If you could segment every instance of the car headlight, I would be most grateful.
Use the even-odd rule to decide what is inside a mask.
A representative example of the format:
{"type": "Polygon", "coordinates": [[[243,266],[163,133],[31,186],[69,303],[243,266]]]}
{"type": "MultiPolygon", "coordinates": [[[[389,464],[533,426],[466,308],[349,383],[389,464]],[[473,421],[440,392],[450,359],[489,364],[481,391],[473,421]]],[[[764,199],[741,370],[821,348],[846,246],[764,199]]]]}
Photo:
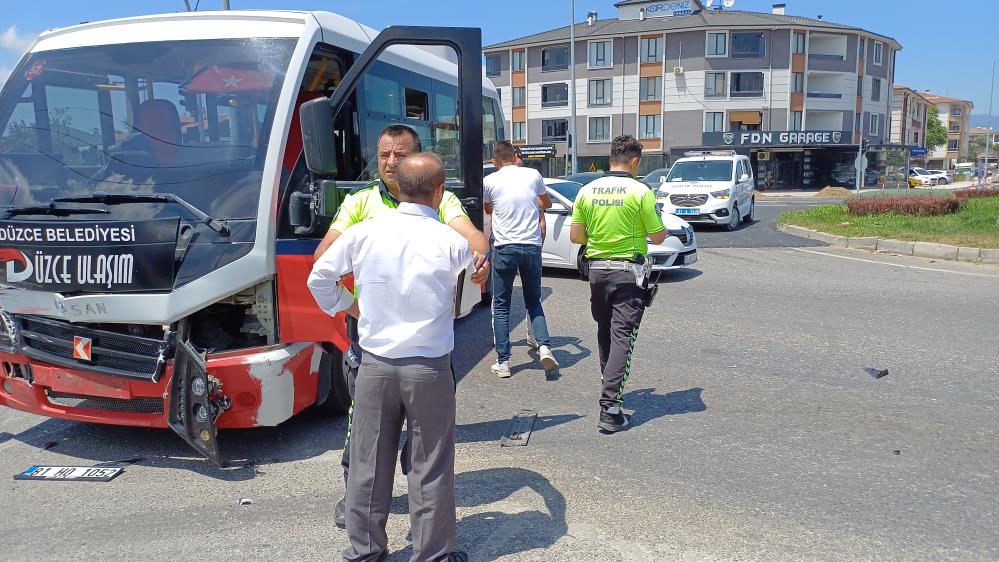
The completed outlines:
{"type": "Polygon", "coordinates": [[[725,189],[720,191],[710,192],[710,195],[714,198],[722,200],[727,200],[730,196],[730,189],[725,189]]]}
{"type": "Polygon", "coordinates": [[[656,190],[655,195],[657,199],[665,199],[669,198],[669,193],[664,191],[660,191],[656,190]]]}

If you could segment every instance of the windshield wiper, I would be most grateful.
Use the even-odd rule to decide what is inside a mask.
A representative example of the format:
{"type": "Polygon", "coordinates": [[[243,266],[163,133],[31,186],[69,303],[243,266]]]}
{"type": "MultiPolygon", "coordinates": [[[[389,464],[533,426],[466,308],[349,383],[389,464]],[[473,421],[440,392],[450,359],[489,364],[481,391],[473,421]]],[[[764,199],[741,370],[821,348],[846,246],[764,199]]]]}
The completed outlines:
{"type": "Polygon", "coordinates": [[[48,205],[42,206],[34,206],[14,207],[4,208],[0,214],[0,218],[7,218],[19,215],[42,215],[65,216],[76,214],[109,214],[109,210],[101,209],[78,208],[68,207],[59,207],[53,202],[48,205]]]}
{"type": "Polygon", "coordinates": [[[53,202],[99,203],[110,205],[129,203],[144,203],[161,202],[176,203],[184,208],[197,218],[201,222],[213,230],[224,236],[230,236],[230,229],[226,221],[221,221],[208,215],[189,202],[172,193],[166,193],[142,195],[126,194],[113,194],[97,192],[91,195],[71,197],[65,197],[53,198],[53,202]]]}

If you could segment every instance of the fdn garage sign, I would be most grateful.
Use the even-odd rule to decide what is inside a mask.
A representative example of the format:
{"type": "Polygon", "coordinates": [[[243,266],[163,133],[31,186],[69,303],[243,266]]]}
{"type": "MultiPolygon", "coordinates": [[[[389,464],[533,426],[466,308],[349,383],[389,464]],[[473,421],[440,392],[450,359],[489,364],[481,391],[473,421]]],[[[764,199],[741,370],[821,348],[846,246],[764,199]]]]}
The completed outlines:
{"type": "Polygon", "coordinates": [[[852,131],[735,131],[733,132],[711,132],[702,134],[702,145],[707,146],[762,147],[785,146],[825,146],[848,145],[852,144],[852,131]]]}

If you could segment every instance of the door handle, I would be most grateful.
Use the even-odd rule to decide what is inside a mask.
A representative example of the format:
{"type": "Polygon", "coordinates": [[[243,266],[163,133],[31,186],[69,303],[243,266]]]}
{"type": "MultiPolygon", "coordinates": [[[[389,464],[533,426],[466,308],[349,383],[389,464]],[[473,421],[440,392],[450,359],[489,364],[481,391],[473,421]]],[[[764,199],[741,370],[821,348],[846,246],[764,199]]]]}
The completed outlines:
{"type": "Polygon", "coordinates": [[[459,200],[464,207],[469,208],[478,208],[480,200],[475,197],[467,197],[459,200]]]}

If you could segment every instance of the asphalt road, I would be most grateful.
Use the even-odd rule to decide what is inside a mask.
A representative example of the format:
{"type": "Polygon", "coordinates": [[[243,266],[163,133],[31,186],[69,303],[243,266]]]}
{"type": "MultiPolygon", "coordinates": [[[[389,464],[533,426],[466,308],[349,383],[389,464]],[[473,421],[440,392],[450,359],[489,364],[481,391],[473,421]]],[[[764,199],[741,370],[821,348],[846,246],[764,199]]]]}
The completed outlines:
{"type": "MultiPolygon", "coordinates": [[[[567,272],[546,272],[543,293],[562,377],[547,382],[527,350],[522,310],[514,309],[514,377],[503,381],[490,374],[490,315],[482,309],[457,324],[458,413],[457,478],[459,543],[473,561],[812,560],[994,560],[999,558],[999,416],[999,362],[996,357],[999,310],[999,268],[896,257],[819,247],[724,248],[728,234],[698,230],[703,245],[696,268],[671,273],[643,323],[625,400],[636,412],[634,429],[611,437],[596,432],[598,385],[595,328],[588,312],[588,286],[567,272]],[[501,448],[498,442],[512,416],[523,408],[540,412],[528,446],[501,448]],[[888,368],[889,375],[876,381],[863,368],[888,368]]],[[[279,427],[224,433],[223,448],[243,464],[221,471],[199,459],[170,432],[67,423],[4,409],[0,411],[0,514],[5,559],[335,559],[346,541],[331,523],[333,505],[344,489],[338,466],[345,422],[306,414],[279,427]],[[9,476],[36,464],[83,464],[139,458],[111,483],[14,482],[9,476]]],[[[405,481],[397,475],[395,511],[388,522],[393,561],[408,560],[405,481]]],[[[763,220],[740,233],[747,235],[773,227],[763,220]]]]}

